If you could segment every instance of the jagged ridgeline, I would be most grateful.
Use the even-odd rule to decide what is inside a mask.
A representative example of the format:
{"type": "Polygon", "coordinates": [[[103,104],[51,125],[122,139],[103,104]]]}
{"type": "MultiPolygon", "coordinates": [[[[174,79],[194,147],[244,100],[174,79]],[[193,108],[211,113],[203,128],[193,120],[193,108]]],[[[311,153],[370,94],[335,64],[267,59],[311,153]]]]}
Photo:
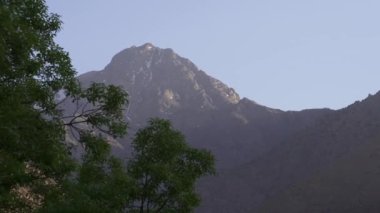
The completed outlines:
{"type": "MultiPolygon", "coordinates": [[[[129,92],[129,104],[126,108],[125,115],[130,125],[129,133],[131,137],[137,129],[145,125],[150,116],[170,119],[175,127],[183,132],[191,146],[212,150],[216,158],[218,176],[203,179],[197,188],[202,195],[202,202],[198,212],[354,212],[361,210],[376,212],[379,208],[380,186],[378,175],[380,171],[380,93],[340,110],[317,109],[298,111],[284,111],[267,107],[245,98],[241,98],[233,89],[199,69],[189,60],[178,55],[172,49],[162,49],[149,43],[140,46],[128,48],[116,54],[103,70],[88,72],[78,77],[84,86],[94,82],[119,85],[129,92]]],[[[130,153],[128,137],[119,141],[113,152],[124,157],[130,153]]]]}

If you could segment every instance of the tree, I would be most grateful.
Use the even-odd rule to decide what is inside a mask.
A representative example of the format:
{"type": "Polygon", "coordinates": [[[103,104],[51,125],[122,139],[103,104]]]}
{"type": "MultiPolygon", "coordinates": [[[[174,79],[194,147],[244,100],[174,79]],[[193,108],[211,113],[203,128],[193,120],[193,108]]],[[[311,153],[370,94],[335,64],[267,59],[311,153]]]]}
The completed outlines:
{"type": "MultiPolygon", "coordinates": [[[[120,162],[111,156],[105,135],[120,136],[126,134],[126,125],[122,112],[127,100],[127,94],[121,88],[99,84],[93,84],[86,88],[82,88],[75,77],[76,73],[72,66],[68,54],[54,42],[54,37],[60,29],[61,23],[58,15],[48,13],[44,0],[0,0],[0,183],[0,212],[28,212],[36,210],[47,211],[54,205],[73,204],[64,200],[70,195],[88,199],[86,204],[96,206],[97,202],[96,192],[89,186],[101,182],[104,189],[118,182],[127,183],[127,178],[120,162]],[[65,136],[67,128],[71,130],[73,134],[84,148],[82,163],[73,159],[65,136]],[[68,101],[72,101],[78,106],[73,114],[65,114],[59,105],[68,101]],[[91,179],[88,183],[84,184],[85,177],[97,171],[104,181],[91,179]],[[66,98],[58,103],[55,97],[60,92],[64,93],[66,98]]],[[[115,201],[109,198],[101,200],[110,205],[115,201]]],[[[124,196],[123,201],[119,200],[118,207],[122,206],[128,196],[124,196]]],[[[124,191],[114,190],[118,193],[125,193],[124,191]]],[[[111,188],[107,195],[111,195],[111,188]]]]}
{"type": "Polygon", "coordinates": [[[195,181],[202,176],[212,174],[214,174],[214,159],[210,152],[189,147],[185,142],[184,136],[178,131],[173,129],[169,121],[160,119],[151,119],[147,127],[138,131],[132,144],[134,149],[134,153],[128,165],[128,173],[134,180],[135,185],[134,192],[131,196],[132,201],[129,207],[129,212],[190,212],[199,204],[200,200],[194,189],[195,181]]]}
{"type": "Polygon", "coordinates": [[[168,121],[155,119],[151,121],[149,126],[138,133],[134,143],[135,157],[130,163],[127,171],[121,161],[110,154],[110,146],[107,142],[108,137],[120,137],[126,134],[127,125],[124,119],[123,110],[127,101],[127,93],[117,86],[94,83],[83,89],[78,81],[68,54],[53,41],[61,25],[58,14],[49,14],[44,0],[0,0],[0,212],[121,212],[127,209],[134,210],[133,204],[140,203],[138,210],[144,211],[152,209],[158,212],[187,212],[199,203],[199,199],[194,190],[194,183],[200,176],[214,173],[214,161],[212,155],[206,151],[188,148],[181,133],[172,129],[168,121]],[[68,134],[82,147],[80,159],[73,157],[68,134]],[[56,95],[63,92],[65,98],[58,100],[56,95]],[[66,110],[68,105],[74,106],[73,110],[66,110]]]}

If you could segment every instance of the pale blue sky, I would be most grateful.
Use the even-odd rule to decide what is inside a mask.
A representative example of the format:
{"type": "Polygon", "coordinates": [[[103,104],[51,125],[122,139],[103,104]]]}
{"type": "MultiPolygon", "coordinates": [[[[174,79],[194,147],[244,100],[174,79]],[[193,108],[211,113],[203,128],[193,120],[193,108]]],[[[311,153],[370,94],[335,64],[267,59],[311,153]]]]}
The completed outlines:
{"type": "Polygon", "coordinates": [[[337,109],[364,98],[380,90],[380,0],[228,0],[195,0],[191,1],[165,0],[47,0],[51,11],[60,14],[64,23],[63,29],[59,34],[57,40],[70,54],[74,65],[79,73],[103,69],[113,56],[118,52],[133,45],[141,45],[149,41],[159,47],[172,49],[182,56],[190,59],[201,69],[232,87],[243,97],[247,97],[263,105],[284,110],[297,110],[307,108],[319,108],[326,107],[337,109]]]}

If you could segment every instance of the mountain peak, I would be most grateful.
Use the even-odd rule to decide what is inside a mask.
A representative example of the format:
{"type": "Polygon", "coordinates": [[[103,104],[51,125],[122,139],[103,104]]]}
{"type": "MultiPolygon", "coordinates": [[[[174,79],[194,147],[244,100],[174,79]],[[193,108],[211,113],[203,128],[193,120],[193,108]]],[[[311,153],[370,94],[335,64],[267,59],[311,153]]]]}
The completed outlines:
{"type": "Polygon", "coordinates": [[[218,80],[213,78],[200,69],[188,59],[180,56],[171,49],[164,49],[157,47],[150,43],[146,43],[140,46],[133,46],[123,50],[115,55],[107,66],[103,70],[98,73],[92,73],[82,75],[81,79],[90,79],[110,84],[120,85],[126,89],[130,95],[130,101],[137,105],[144,99],[151,99],[150,105],[155,106],[163,113],[171,113],[184,107],[191,107],[200,111],[229,107],[227,106],[236,104],[240,101],[240,97],[234,90],[218,80]]]}
{"type": "Polygon", "coordinates": [[[121,54],[125,52],[136,52],[142,54],[152,52],[165,52],[169,54],[173,54],[178,55],[170,48],[161,48],[149,42],[148,42],[138,46],[134,45],[130,47],[123,50],[117,54],[115,55],[121,54]]]}
{"type": "Polygon", "coordinates": [[[134,46],[125,49],[116,54],[112,59],[110,65],[121,65],[136,64],[136,66],[141,66],[145,63],[150,67],[152,61],[159,63],[163,61],[173,61],[173,59],[177,59],[176,63],[180,63],[180,61],[188,60],[179,56],[171,49],[165,49],[154,46],[152,43],[146,43],[140,46],[134,46]]]}
{"type": "Polygon", "coordinates": [[[141,53],[146,53],[152,51],[162,51],[163,49],[156,46],[149,42],[146,43],[140,46],[133,46],[129,48],[125,49],[126,50],[137,50],[141,53]]]}
{"type": "Polygon", "coordinates": [[[147,42],[149,43],[145,43],[145,44],[140,47],[142,47],[147,50],[150,50],[156,47],[151,43],[147,42]]]}

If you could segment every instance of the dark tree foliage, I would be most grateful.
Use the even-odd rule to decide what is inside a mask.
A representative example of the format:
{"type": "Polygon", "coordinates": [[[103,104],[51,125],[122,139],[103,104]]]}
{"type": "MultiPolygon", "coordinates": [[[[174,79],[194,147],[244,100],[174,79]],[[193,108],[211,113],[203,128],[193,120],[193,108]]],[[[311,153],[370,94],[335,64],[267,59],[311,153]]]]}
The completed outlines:
{"type": "Polygon", "coordinates": [[[151,210],[158,212],[190,212],[200,201],[194,190],[194,183],[200,176],[214,173],[214,160],[210,152],[188,148],[181,133],[172,129],[169,121],[153,119],[148,127],[139,131],[133,144],[135,151],[127,170],[121,161],[110,154],[109,138],[125,136],[127,126],[124,120],[123,109],[127,101],[127,93],[117,86],[94,83],[83,89],[75,77],[76,73],[66,52],[54,42],[54,38],[60,29],[61,23],[57,14],[49,14],[44,0],[0,0],[0,212],[115,212],[134,211],[147,212],[151,210]],[[74,158],[70,148],[72,139],[83,148],[79,158],[74,158]],[[65,110],[64,104],[76,107],[74,110],[65,110]],[[59,100],[55,97],[60,93],[64,93],[64,98],[59,100]]]}
{"type": "Polygon", "coordinates": [[[128,168],[128,173],[135,181],[135,186],[129,211],[134,212],[190,212],[199,204],[200,200],[194,189],[196,180],[202,176],[214,174],[214,159],[210,152],[189,147],[185,142],[184,136],[178,131],[173,129],[169,121],[160,119],[151,119],[148,127],[138,131],[133,142],[134,153],[132,159],[129,163],[128,168]]]}
{"type": "Polygon", "coordinates": [[[68,54],[54,42],[54,38],[61,25],[58,15],[48,13],[44,0],[0,0],[0,212],[28,212],[38,210],[50,211],[54,205],[68,206],[76,202],[78,210],[85,205],[97,207],[118,204],[119,210],[127,197],[116,199],[110,197],[103,199],[101,203],[97,202],[99,196],[117,195],[118,192],[126,194],[123,190],[112,190],[127,183],[126,175],[120,162],[109,155],[110,148],[101,132],[115,136],[121,136],[125,134],[126,124],[123,119],[122,112],[127,96],[125,92],[118,87],[99,84],[93,84],[86,89],[82,89],[75,77],[76,73],[71,64],[68,54]],[[74,129],[74,134],[85,149],[82,163],[73,160],[65,136],[65,129],[74,129]],[[74,114],[64,115],[59,105],[63,102],[68,100],[82,103],[74,114]],[[55,95],[62,91],[67,98],[61,102],[57,102],[55,95]],[[67,197],[85,199],[79,200],[66,199],[67,197]]]}

